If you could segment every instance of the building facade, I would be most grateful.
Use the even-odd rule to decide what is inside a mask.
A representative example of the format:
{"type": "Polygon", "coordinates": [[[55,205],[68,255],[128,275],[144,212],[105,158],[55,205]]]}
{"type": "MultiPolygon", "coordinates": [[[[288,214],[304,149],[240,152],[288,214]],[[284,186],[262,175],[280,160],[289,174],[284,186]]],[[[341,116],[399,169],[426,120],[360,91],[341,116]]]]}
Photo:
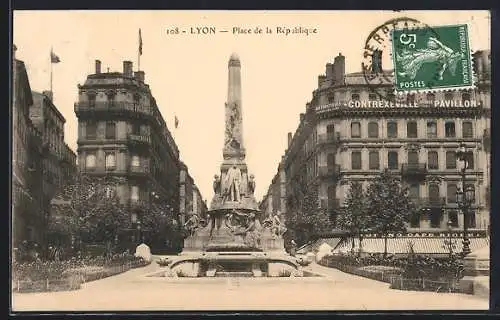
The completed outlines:
{"type": "Polygon", "coordinates": [[[146,208],[156,197],[167,203],[174,212],[179,212],[179,186],[181,166],[178,148],[160,112],[149,86],[144,82],[145,76],[143,71],[133,72],[133,64],[129,61],[123,61],[123,72],[101,72],[101,61],[95,60],[95,73],[88,75],[84,84],[78,86],[79,99],[74,108],[78,121],[78,169],[80,173],[96,177],[121,177],[124,182],[119,184],[115,190],[123,204],[130,206],[131,219],[140,221],[140,214],[147,214],[140,208],[146,208]]]}
{"type": "MultiPolygon", "coordinates": [[[[286,182],[285,197],[280,193],[277,197],[287,199],[286,211],[292,210],[287,201],[302,191],[296,189],[302,186],[317,190],[318,205],[335,215],[343,203],[351,181],[359,181],[365,186],[383,170],[387,169],[400,176],[403,184],[408,187],[411,198],[418,208],[418,214],[412,217],[408,227],[414,231],[446,229],[449,220],[454,229],[463,229],[464,217],[457,205],[456,192],[461,186],[461,176],[457,166],[456,151],[463,143],[468,151],[469,167],[466,171],[466,185],[474,187],[475,197],[468,225],[471,229],[485,230],[489,227],[490,153],[490,100],[491,92],[489,51],[480,51],[475,53],[474,65],[478,81],[476,88],[469,90],[441,91],[415,94],[393,95],[394,87],[391,71],[385,71],[380,83],[376,85],[369,85],[361,72],[345,74],[345,57],[339,54],[333,62],[326,65],[326,74],[318,76],[318,88],[314,91],[312,100],[307,105],[305,113],[300,115],[300,123],[294,135],[289,134],[289,142],[277,176],[284,174],[286,182]]],[[[267,197],[275,197],[274,189],[270,187],[267,197]]],[[[279,201],[273,198],[268,204],[279,201]]]]}
{"type": "Polygon", "coordinates": [[[13,243],[14,247],[19,246],[21,242],[26,241],[33,243],[41,243],[43,239],[43,228],[45,221],[43,207],[42,184],[42,139],[41,134],[33,124],[29,117],[30,107],[33,103],[30,84],[24,62],[15,58],[16,48],[14,44],[13,56],[12,77],[12,189],[12,217],[13,243]]]}
{"type": "Polygon", "coordinates": [[[32,91],[33,103],[29,111],[30,118],[33,124],[41,134],[42,139],[41,143],[42,161],[42,182],[43,206],[46,217],[50,214],[50,202],[57,192],[64,186],[70,183],[76,172],[76,155],[65,142],[64,135],[64,127],[66,120],[53,103],[53,99],[52,92],[48,91],[41,93],[32,91]]]}
{"type": "Polygon", "coordinates": [[[182,225],[188,220],[190,216],[197,215],[202,218],[206,218],[207,205],[193,179],[189,173],[188,168],[184,163],[181,163],[180,180],[180,198],[179,196],[180,201],[179,205],[180,221],[182,225]]]}

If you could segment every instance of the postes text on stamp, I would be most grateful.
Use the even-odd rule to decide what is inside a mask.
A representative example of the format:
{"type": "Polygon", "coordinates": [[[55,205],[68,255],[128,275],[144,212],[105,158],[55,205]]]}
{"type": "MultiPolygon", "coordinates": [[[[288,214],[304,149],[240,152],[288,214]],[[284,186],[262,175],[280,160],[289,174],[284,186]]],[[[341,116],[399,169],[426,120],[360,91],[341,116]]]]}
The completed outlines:
{"type": "Polygon", "coordinates": [[[474,87],[470,48],[467,25],[440,26],[432,27],[432,32],[428,28],[409,30],[394,29],[392,34],[394,74],[396,91],[400,92],[433,90],[440,89],[462,89],[474,87]]]}

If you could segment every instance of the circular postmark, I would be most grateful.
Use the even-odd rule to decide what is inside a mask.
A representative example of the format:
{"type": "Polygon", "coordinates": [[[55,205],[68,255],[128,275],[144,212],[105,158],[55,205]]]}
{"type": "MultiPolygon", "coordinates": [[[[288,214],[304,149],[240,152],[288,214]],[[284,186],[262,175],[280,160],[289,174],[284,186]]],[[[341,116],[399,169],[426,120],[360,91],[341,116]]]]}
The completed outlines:
{"type": "MultiPolygon", "coordinates": [[[[439,40],[439,36],[430,26],[415,19],[406,17],[392,19],[377,27],[369,34],[365,42],[361,66],[364,79],[368,85],[371,92],[375,94],[382,100],[386,100],[394,103],[398,98],[394,92],[395,79],[394,74],[395,70],[382,70],[383,53],[391,55],[390,61],[392,62],[393,54],[400,49],[402,49],[401,45],[405,45],[412,46],[413,37],[424,34],[429,34],[439,40]],[[401,40],[396,43],[392,43],[392,34],[396,30],[401,30],[400,34],[401,40]]],[[[435,74],[430,81],[437,80],[438,74],[438,69],[435,74]]],[[[432,87],[432,83],[425,83],[425,87],[432,87]]]]}

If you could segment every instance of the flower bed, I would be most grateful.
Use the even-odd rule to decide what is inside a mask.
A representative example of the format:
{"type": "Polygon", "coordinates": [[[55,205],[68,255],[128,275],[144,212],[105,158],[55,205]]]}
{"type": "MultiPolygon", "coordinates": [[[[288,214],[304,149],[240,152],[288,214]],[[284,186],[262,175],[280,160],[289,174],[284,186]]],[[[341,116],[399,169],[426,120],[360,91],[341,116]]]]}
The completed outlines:
{"type": "Polygon", "coordinates": [[[82,283],[97,280],[124,272],[133,268],[145,266],[149,263],[140,258],[127,254],[120,254],[109,258],[99,257],[92,258],[88,257],[81,259],[72,258],[64,261],[37,261],[25,263],[14,263],[13,268],[12,287],[15,292],[30,292],[53,291],[74,290],[80,288],[82,283]]]}
{"type": "Polygon", "coordinates": [[[344,272],[360,276],[387,283],[389,283],[392,289],[442,292],[459,292],[459,280],[461,276],[461,265],[456,261],[452,259],[448,261],[441,261],[432,258],[420,256],[414,256],[396,259],[396,258],[389,256],[385,258],[374,255],[362,258],[356,256],[339,254],[327,256],[317,263],[321,265],[338,269],[344,272]]]}

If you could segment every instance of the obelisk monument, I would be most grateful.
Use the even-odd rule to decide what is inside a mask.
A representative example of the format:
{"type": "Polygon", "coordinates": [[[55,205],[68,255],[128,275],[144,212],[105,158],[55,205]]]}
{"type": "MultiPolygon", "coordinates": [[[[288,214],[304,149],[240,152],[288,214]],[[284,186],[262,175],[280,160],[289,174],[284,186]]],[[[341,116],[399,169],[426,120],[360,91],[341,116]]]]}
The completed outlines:
{"type": "Polygon", "coordinates": [[[211,209],[223,209],[238,208],[259,209],[253,194],[254,186],[253,176],[249,176],[247,166],[245,162],[245,151],[243,139],[242,95],[241,70],[241,63],[237,54],[233,53],[230,57],[228,64],[228,83],[227,100],[225,104],[225,131],[224,136],[223,159],[221,166],[221,175],[215,177],[214,186],[215,195],[211,205],[211,209]]]}

